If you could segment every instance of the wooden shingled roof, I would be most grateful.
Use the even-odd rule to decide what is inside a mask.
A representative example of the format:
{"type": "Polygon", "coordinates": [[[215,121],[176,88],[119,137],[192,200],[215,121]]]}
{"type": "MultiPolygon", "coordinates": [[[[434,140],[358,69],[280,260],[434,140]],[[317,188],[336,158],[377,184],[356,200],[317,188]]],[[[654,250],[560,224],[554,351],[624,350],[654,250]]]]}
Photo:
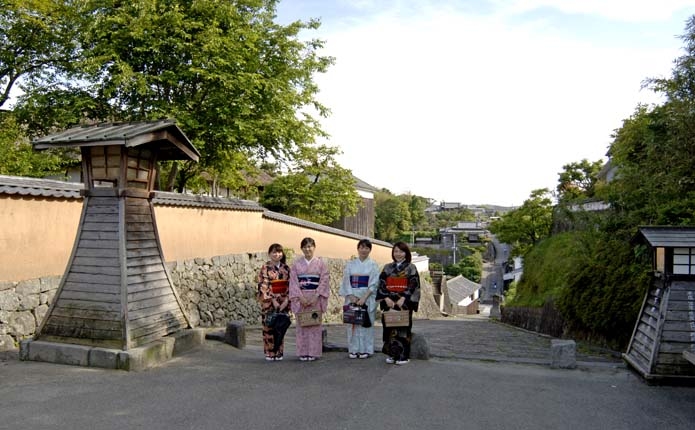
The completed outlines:
{"type": "Polygon", "coordinates": [[[121,123],[103,123],[94,125],[74,127],[59,133],[46,136],[33,140],[34,148],[38,150],[47,149],[54,147],[73,147],[111,145],[122,145],[128,147],[133,147],[143,145],[157,147],[158,159],[163,160],[191,159],[198,162],[200,154],[183,132],[173,120],[166,119],[164,120],[121,123]]]}

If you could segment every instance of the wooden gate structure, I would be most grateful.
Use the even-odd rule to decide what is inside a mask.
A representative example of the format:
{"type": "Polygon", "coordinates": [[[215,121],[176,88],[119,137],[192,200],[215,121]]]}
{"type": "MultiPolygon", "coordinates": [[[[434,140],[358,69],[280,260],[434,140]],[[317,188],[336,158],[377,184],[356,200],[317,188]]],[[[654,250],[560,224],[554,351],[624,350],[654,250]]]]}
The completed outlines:
{"type": "Polygon", "coordinates": [[[648,243],[652,251],[653,273],[653,281],[643,301],[639,318],[635,326],[631,340],[623,359],[647,380],[695,379],[695,364],[690,361],[695,349],[695,227],[648,226],[639,228],[638,240],[648,243]]]}
{"type": "Polygon", "coordinates": [[[81,149],[84,190],[84,205],[73,250],[55,298],[37,332],[35,340],[126,350],[145,345],[191,326],[166,268],[156,224],[152,202],[156,161],[181,159],[198,161],[199,153],[175,123],[169,120],[149,122],[104,124],[74,128],[33,141],[34,148],[39,150],[57,147],[77,147],[81,149]]]}

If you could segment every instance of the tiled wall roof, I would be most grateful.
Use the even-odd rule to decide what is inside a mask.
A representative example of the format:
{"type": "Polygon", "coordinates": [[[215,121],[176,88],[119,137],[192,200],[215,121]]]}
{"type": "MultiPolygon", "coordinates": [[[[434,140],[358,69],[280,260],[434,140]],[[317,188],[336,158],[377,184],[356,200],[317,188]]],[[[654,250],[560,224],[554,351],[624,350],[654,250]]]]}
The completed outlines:
{"type": "Polygon", "coordinates": [[[0,194],[22,195],[42,197],[65,198],[72,198],[81,199],[80,191],[84,188],[82,183],[75,183],[53,180],[23,177],[8,176],[0,175],[0,194]]]}

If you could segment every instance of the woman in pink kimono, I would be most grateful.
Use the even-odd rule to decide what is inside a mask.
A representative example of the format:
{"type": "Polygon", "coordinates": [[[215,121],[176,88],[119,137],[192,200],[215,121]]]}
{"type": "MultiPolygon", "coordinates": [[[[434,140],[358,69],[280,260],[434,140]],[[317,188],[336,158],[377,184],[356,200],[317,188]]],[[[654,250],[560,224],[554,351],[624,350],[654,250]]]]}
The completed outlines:
{"type": "MultiPolygon", "coordinates": [[[[316,245],[312,238],[307,237],[302,240],[300,245],[303,256],[296,259],[291,266],[290,273],[289,295],[291,303],[291,310],[295,315],[301,311],[318,310],[322,312],[326,311],[330,292],[329,287],[329,274],[327,266],[320,258],[314,255],[316,245]]],[[[301,361],[313,361],[322,356],[322,324],[304,327],[297,323],[296,332],[296,353],[301,361]]]]}

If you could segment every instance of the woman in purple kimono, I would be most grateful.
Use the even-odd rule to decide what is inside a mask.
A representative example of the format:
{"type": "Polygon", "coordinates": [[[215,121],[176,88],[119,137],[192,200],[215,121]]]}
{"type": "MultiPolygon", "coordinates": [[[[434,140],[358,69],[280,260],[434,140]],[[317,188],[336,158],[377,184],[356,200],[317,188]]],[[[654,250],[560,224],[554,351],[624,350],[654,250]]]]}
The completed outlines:
{"type": "Polygon", "coordinates": [[[284,347],[283,337],[285,333],[279,333],[275,328],[266,325],[266,317],[272,312],[285,314],[289,321],[289,283],[290,271],[282,245],[275,243],[268,248],[269,260],[261,267],[258,277],[258,288],[257,297],[261,307],[261,317],[263,328],[263,342],[265,359],[269,361],[278,361],[283,359],[284,347]]]}
{"type": "MultiPolygon", "coordinates": [[[[314,255],[316,244],[312,238],[307,237],[302,240],[300,245],[303,256],[296,259],[291,266],[289,292],[292,312],[296,314],[302,311],[317,310],[322,312],[326,311],[330,292],[329,287],[329,272],[326,264],[318,257],[314,255]]],[[[296,353],[301,361],[313,361],[322,356],[322,324],[303,327],[297,323],[296,330],[296,353]]]]}
{"type": "Polygon", "coordinates": [[[412,337],[412,318],[413,312],[418,310],[420,294],[420,282],[418,270],[411,262],[411,252],[407,244],[403,242],[396,242],[392,249],[392,262],[385,265],[379,277],[379,286],[377,290],[376,299],[382,311],[382,325],[384,321],[383,313],[387,312],[392,309],[409,311],[409,322],[407,327],[383,327],[383,338],[384,344],[382,350],[387,356],[386,363],[401,365],[409,362],[410,350],[410,345],[412,337]]]}

